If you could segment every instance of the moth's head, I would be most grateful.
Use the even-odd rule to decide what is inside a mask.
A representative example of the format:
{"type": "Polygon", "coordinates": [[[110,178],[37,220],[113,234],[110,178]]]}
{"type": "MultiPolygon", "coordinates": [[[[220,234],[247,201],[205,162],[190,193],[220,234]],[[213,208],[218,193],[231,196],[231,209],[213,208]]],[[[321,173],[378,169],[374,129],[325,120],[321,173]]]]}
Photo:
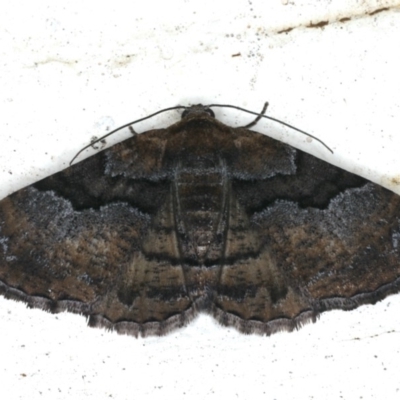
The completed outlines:
{"type": "Polygon", "coordinates": [[[204,106],[200,104],[196,105],[195,105],[185,108],[181,116],[182,120],[183,119],[190,117],[197,117],[206,115],[210,117],[214,118],[215,116],[214,112],[207,106],[204,106]]]}

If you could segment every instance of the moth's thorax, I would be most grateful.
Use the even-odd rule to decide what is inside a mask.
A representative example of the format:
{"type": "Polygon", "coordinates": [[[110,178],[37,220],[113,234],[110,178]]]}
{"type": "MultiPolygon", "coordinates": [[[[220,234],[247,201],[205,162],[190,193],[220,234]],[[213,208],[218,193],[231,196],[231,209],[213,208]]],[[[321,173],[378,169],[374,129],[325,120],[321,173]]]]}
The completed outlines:
{"type": "Polygon", "coordinates": [[[167,147],[166,156],[174,155],[174,161],[178,157],[192,160],[197,163],[199,157],[206,158],[211,158],[215,155],[224,153],[225,154],[231,152],[235,147],[234,141],[235,135],[232,129],[216,120],[208,114],[195,115],[197,114],[188,117],[176,124],[170,131],[167,138],[167,147]]]}

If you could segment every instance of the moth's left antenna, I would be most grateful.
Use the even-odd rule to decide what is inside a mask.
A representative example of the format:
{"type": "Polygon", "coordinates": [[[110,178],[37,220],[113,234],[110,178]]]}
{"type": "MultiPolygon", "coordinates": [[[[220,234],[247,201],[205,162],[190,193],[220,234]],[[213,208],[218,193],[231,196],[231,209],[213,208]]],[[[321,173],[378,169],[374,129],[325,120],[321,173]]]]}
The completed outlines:
{"type": "Polygon", "coordinates": [[[70,162],[70,166],[74,162],[77,157],[85,150],[97,143],[101,141],[115,133],[123,129],[132,125],[153,117],[164,112],[174,110],[181,109],[185,109],[188,107],[178,105],[178,106],[171,107],[160,110],[152,114],[140,119],[131,122],[123,125],[106,134],[87,145],[85,146],[80,150],[79,150],[70,162]]]}

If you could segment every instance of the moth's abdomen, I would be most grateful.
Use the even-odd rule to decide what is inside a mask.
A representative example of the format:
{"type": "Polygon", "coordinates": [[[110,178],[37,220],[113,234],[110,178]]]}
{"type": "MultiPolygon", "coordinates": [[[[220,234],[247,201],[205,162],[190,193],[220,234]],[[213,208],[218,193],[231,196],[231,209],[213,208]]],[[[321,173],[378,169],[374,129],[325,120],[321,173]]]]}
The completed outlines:
{"type": "Polygon", "coordinates": [[[180,240],[182,255],[186,258],[197,259],[199,263],[212,263],[221,258],[223,253],[223,240],[227,224],[227,203],[229,196],[229,187],[227,174],[224,161],[216,157],[214,159],[202,160],[197,164],[192,165],[178,166],[176,170],[176,177],[173,186],[173,195],[175,222],[180,240]]]}

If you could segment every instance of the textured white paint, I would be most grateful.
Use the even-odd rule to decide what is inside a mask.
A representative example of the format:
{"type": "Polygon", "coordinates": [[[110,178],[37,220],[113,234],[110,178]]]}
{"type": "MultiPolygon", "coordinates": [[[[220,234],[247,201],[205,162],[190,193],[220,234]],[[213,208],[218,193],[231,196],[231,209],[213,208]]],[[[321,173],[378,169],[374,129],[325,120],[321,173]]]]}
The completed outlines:
{"type": "MultiPolygon", "coordinates": [[[[84,1],[55,2],[41,0],[33,2],[15,1],[3,6],[0,16],[2,61],[0,68],[1,145],[0,150],[0,197],[67,166],[73,155],[95,135],[100,136],[109,129],[175,104],[222,102],[259,110],[266,99],[270,102],[269,113],[316,135],[334,149],[333,156],[318,144],[272,123],[260,123],[257,129],[395,189],[400,193],[400,166],[398,161],[400,114],[400,62],[397,51],[400,34],[400,14],[393,1],[220,1],[116,1],[110,2],[84,1]],[[306,27],[324,21],[331,22],[322,28],[306,27]],[[391,9],[374,15],[366,15],[383,7],[391,9]],[[337,22],[343,18],[353,18],[346,22],[337,22]],[[288,34],[277,32],[293,28],[288,34]]],[[[24,305],[0,298],[0,380],[3,395],[8,399],[149,398],[153,399],[250,398],[289,399],[336,398],[395,399],[400,394],[399,364],[400,298],[398,294],[372,307],[363,307],[353,312],[329,312],[318,323],[291,334],[284,333],[268,338],[241,335],[231,329],[220,328],[207,316],[201,317],[187,328],[162,338],[136,339],[87,328],[83,317],[65,314],[55,316],[36,310],[27,310],[24,305]]],[[[229,110],[216,110],[218,118],[232,125],[245,125],[252,117],[229,110]]],[[[178,119],[179,113],[172,113],[138,125],[136,131],[164,126],[178,119]]]]}

